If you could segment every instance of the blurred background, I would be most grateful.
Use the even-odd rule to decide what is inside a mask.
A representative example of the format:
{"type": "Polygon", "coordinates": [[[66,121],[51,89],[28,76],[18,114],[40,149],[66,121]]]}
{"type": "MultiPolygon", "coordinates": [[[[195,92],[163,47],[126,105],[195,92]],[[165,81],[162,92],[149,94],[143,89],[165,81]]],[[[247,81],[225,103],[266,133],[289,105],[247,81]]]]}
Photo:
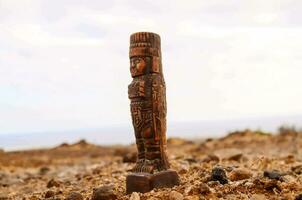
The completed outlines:
{"type": "Polygon", "coordinates": [[[168,116],[168,137],[176,136],[186,138],[201,138],[222,136],[233,130],[249,128],[273,132],[281,125],[302,127],[302,67],[302,56],[301,45],[302,25],[301,0],[255,0],[251,1],[225,0],[202,1],[196,0],[169,0],[165,1],[155,0],[136,1],[132,0],[113,0],[109,1],[91,0],[54,0],[50,1],[36,0],[0,0],[0,148],[11,150],[53,146],[65,142],[72,142],[82,139],[99,144],[128,144],[134,141],[127,88],[131,80],[128,55],[130,34],[139,31],[151,31],[160,34],[162,42],[163,65],[167,88],[168,116]]]}

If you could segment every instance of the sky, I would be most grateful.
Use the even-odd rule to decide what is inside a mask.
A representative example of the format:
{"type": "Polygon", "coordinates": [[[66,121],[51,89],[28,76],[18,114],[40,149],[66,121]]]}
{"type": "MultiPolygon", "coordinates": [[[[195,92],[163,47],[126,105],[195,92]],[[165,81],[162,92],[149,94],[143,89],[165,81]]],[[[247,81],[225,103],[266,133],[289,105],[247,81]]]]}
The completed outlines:
{"type": "Polygon", "coordinates": [[[139,0],[88,0],[0,0],[0,134],[22,132],[62,130],[109,126],[131,123],[129,101],[127,94],[127,87],[131,80],[128,54],[130,33],[144,31],[156,32],[161,35],[164,74],[167,86],[168,122],[208,120],[225,120],[271,116],[302,115],[302,48],[302,0],[228,0],[213,0],[209,1],[191,0],[139,0]]]}

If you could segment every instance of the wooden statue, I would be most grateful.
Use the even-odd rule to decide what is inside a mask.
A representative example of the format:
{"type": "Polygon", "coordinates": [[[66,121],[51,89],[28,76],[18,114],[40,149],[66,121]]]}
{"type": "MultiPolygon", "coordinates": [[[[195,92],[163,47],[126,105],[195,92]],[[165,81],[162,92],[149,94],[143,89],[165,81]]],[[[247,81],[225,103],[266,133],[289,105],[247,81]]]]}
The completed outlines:
{"type": "Polygon", "coordinates": [[[160,38],[158,34],[147,32],[139,32],[130,35],[130,70],[133,80],[128,87],[128,95],[131,102],[131,109],[132,121],[134,129],[138,154],[137,162],[132,170],[132,173],[127,176],[126,185],[127,193],[135,192],[148,192],[154,188],[165,187],[172,187],[180,182],[177,174],[174,170],[169,170],[169,164],[166,153],[166,116],[167,112],[166,101],[166,89],[162,69],[161,55],[160,38]]]}

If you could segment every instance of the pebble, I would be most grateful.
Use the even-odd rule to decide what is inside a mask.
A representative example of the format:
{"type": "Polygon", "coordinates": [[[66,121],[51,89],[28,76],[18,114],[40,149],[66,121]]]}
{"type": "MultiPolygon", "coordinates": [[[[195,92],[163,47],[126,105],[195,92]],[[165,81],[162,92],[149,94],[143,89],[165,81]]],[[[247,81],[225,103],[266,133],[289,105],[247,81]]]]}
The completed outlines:
{"type": "Polygon", "coordinates": [[[226,175],[226,173],[223,168],[219,167],[214,167],[216,168],[213,168],[211,176],[211,179],[214,181],[219,181],[219,183],[224,184],[228,183],[228,179],[226,175]]]}
{"type": "Polygon", "coordinates": [[[190,163],[197,163],[197,159],[193,157],[189,157],[184,159],[186,160],[186,161],[190,163]]]}
{"type": "Polygon", "coordinates": [[[41,167],[39,170],[39,174],[42,175],[43,175],[47,174],[50,170],[50,168],[46,167],[41,167]]]}
{"type": "Polygon", "coordinates": [[[137,192],[133,192],[130,197],[130,200],[140,200],[140,197],[138,193],[137,192]]]}
{"type": "Polygon", "coordinates": [[[293,166],[291,169],[294,173],[299,175],[302,174],[302,165],[296,165],[298,166],[293,166]]]}
{"type": "Polygon", "coordinates": [[[235,169],[229,173],[229,179],[232,181],[236,181],[240,180],[249,179],[251,176],[252,178],[252,173],[249,171],[245,169],[235,169]]]}
{"type": "Polygon", "coordinates": [[[51,190],[47,190],[49,191],[46,191],[44,198],[45,196],[45,198],[49,198],[55,196],[55,192],[51,190]]]}
{"type": "Polygon", "coordinates": [[[115,193],[114,195],[113,188],[112,186],[101,186],[101,187],[93,189],[93,192],[91,200],[112,200],[117,199],[117,197],[115,193]]]}
{"type": "Polygon", "coordinates": [[[190,186],[185,188],[184,193],[185,195],[192,194],[194,189],[193,185],[190,186]]]}
{"type": "Polygon", "coordinates": [[[215,162],[219,162],[220,161],[219,157],[214,154],[208,154],[210,155],[206,155],[208,156],[206,157],[201,161],[206,162],[211,162],[211,161],[215,162]]]}
{"type": "MultiPolygon", "coordinates": [[[[92,170],[92,174],[97,175],[95,174],[100,174],[102,172],[103,168],[102,166],[99,166],[97,167],[92,170]]],[[[77,179],[79,180],[83,178],[82,175],[83,174],[76,174],[77,179]]]]}
{"type": "Polygon", "coordinates": [[[76,192],[70,192],[66,198],[64,199],[67,200],[83,200],[84,199],[82,195],[80,193],[76,192]]]}
{"type": "Polygon", "coordinates": [[[271,180],[265,181],[263,183],[263,187],[267,190],[274,190],[276,188],[280,190],[282,189],[279,187],[278,180],[273,179],[269,179],[271,180]]]}
{"type": "Polygon", "coordinates": [[[178,171],[179,174],[186,174],[189,170],[189,166],[185,165],[181,165],[179,170],[178,171]]]}
{"type": "Polygon", "coordinates": [[[265,176],[263,177],[266,177],[270,179],[281,180],[282,176],[283,175],[279,174],[281,173],[275,170],[271,171],[264,171],[263,175],[265,176]]]}
{"type": "Polygon", "coordinates": [[[295,197],[295,200],[302,200],[302,193],[298,195],[295,197]]]}
{"type": "Polygon", "coordinates": [[[184,196],[180,193],[176,191],[171,191],[169,195],[169,200],[183,200],[184,198],[184,196]]]}
{"type": "Polygon", "coordinates": [[[202,194],[207,194],[211,192],[210,189],[207,185],[208,184],[202,183],[201,183],[199,187],[199,192],[202,194]]]}
{"type": "Polygon", "coordinates": [[[61,184],[57,181],[53,179],[51,179],[47,184],[47,188],[55,187],[59,187],[60,185],[61,184]]]}

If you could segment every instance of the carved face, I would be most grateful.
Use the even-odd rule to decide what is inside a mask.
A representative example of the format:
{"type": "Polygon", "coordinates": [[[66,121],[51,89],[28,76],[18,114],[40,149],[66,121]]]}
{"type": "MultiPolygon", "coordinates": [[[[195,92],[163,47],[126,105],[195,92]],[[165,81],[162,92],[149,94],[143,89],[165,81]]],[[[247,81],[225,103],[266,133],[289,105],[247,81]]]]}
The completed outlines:
{"type": "Polygon", "coordinates": [[[147,66],[146,59],[144,59],[141,57],[132,57],[130,60],[130,69],[131,75],[132,77],[136,76],[143,75],[147,66]]]}

